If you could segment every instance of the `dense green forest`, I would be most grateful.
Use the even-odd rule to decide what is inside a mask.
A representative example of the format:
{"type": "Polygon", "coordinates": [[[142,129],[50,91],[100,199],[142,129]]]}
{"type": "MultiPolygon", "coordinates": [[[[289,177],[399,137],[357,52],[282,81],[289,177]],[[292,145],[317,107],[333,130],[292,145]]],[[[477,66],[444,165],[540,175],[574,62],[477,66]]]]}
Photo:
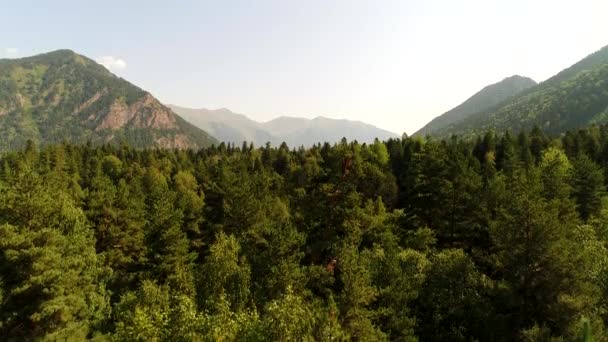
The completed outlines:
{"type": "Polygon", "coordinates": [[[595,126],[550,138],[537,129],[522,134],[487,134],[474,142],[455,138],[445,141],[405,137],[366,145],[348,141],[299,149],[225,145],[198,150],[137,150],[124,145],[105,146],[58,144],[39,148],[30,142],[23,150],[4,153],[0,160],[0,334],[4,340],[229,341],[416,341],[521,341],[578,340],[592,337],[596,341],[608,341],[608,203],[604,185],[608,176],[608,126],[595,126]]]}

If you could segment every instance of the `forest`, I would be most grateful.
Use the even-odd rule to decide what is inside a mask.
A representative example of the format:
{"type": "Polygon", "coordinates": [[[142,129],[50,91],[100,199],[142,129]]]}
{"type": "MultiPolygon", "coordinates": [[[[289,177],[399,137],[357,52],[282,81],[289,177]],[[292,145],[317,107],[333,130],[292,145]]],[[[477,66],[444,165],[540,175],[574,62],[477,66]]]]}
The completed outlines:
{"type": "Polygon", "coordinates": [[[99,146],[63,143],[39,147],[31,141],[20,151],[2,153],[0,160],[0,336],[7,341],[91,340],[96,341],[586,341],[608,341],[608,199],[605,186],[608,179],[608,126],[594,126],[550,137],[537,128],[525,133],[488,133],[476,139],[400,138],[366,144],[345,141],[302,148],[223,144],[198,150],[135,149],[124,144],[99,146]]]}

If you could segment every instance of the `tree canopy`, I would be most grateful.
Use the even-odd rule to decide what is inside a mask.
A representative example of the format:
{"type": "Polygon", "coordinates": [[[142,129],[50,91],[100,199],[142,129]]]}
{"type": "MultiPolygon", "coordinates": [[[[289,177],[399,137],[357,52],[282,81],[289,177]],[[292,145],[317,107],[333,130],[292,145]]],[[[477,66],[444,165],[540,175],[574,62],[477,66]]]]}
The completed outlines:
{"type": "Polygon", "coordinates": [[[200,150],[135,149],[127,146],[62,144],[39,147],[30,142],[23,149],[0,155],[0,333],[3,340],[194,341],[366,341],[577,340],[584,337],[606,342],[608,315],[608,200],[604,186],[608,175],[608,126],[592,127],[556,137],[545,136],[539,129],[519,134],[491,132],[476,140],[404,138],[366,144],[345,141],[299,148],[223,144],[200,150]]]}

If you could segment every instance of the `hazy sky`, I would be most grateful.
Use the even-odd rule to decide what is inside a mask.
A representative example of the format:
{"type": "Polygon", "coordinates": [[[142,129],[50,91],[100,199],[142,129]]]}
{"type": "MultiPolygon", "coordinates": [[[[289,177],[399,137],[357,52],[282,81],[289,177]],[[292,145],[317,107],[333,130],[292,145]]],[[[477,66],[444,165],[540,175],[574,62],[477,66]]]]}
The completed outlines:
{"type": "Polygon", "coordinates": [[[434,117],[457,105],[484,86],[517,73],[542,81],[608,43],[608,0],[481,0],[407,1],[357,0],[191,1],[62,1],[0,1],[0,57],[20,57],[61,48],[68,48],[103,62],[115,73],[149,91],[164,102],[197,108],[228,108],[262,121],[282,115],[310,117],[323,116],[361,120],[398,133],[412,133],[434,117]]]}

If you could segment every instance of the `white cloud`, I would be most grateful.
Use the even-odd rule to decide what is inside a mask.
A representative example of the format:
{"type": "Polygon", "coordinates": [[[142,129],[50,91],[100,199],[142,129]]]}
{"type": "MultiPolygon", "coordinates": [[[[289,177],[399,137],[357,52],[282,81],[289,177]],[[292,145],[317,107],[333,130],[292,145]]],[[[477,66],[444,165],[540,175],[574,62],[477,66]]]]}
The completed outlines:
{"type": "Polygon", "coordinates": [[[5,48],[5,50],[6,54],[10,56],[14,56],[18,54],[18,48],[5,48]]]}
{"type": "Polygon", "coordinates": [[[110,70],[122,70],[126,68],[127,64],[125,60],[111,56],[104,56],[97,58],[97,62],[105,67],[110,70]]]}

